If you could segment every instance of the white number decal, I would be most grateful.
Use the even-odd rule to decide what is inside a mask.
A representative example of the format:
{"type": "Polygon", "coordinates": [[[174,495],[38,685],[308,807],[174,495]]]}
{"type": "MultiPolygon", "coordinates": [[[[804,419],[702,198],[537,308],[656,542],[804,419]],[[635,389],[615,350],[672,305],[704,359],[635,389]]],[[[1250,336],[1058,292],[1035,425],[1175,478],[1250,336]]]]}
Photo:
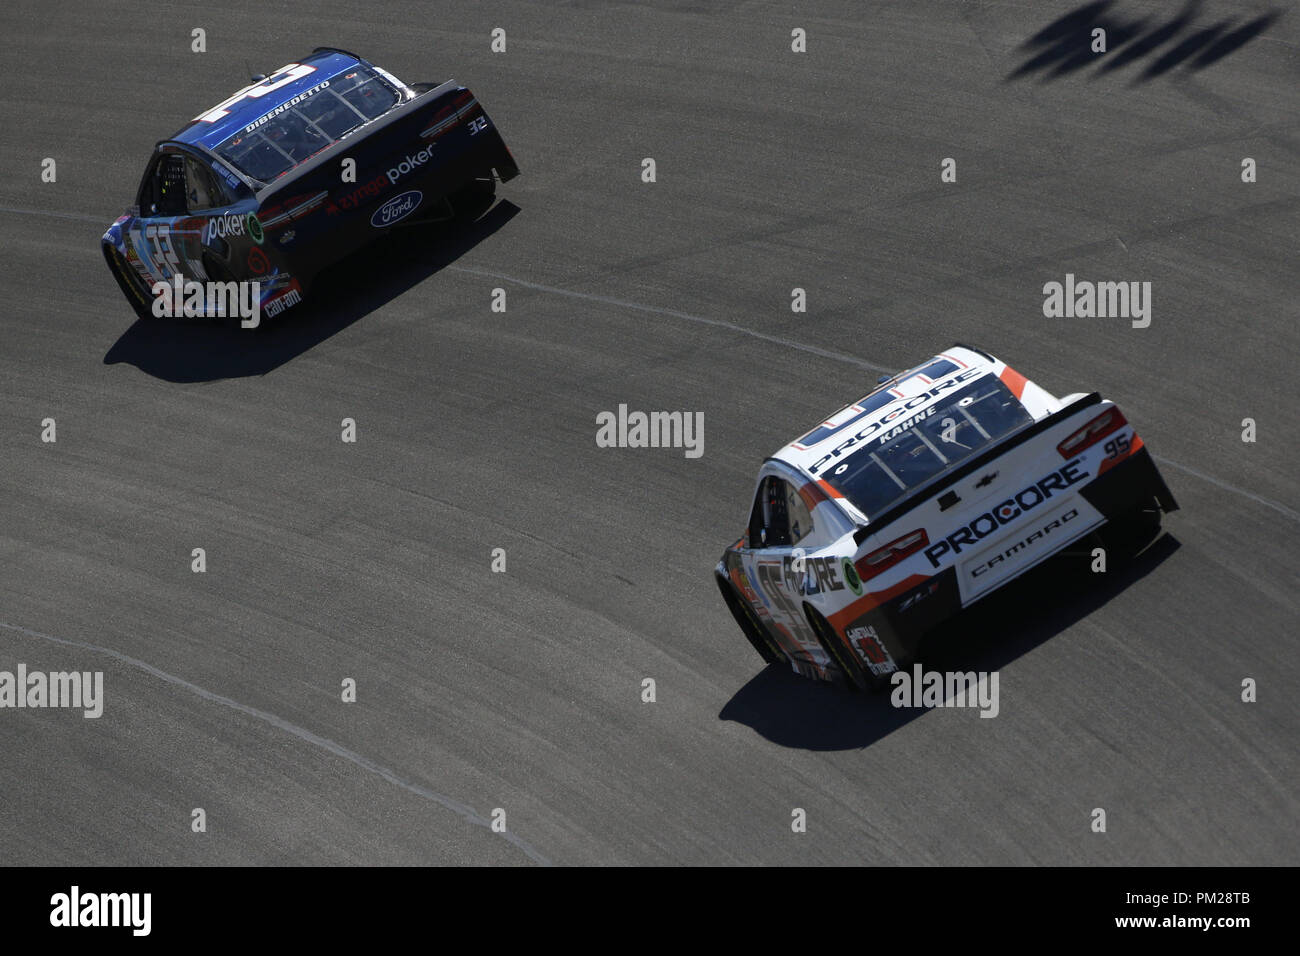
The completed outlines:
{"type": "Polygon", "coordinates": [[[274,72],[265,80],[242,89],[209,111],[194,118],[194,121],[214,122],[228,115],[230,107],[245,98],[259,98],[315,71],[314,66],[291,63],[274,72]]]}
{"type": "Polygon", "coordinates": [[[160,278],[165,280],[176,274],[181,272],[180,264],[172,244],[169,225],[165,223],[151,224],[145,226],[144,235],[147,242],[147,248],[153,272],[160,278]]]}
{"type": "Polygon", "coordinates": [[[1123,434],[1109,441],[1103,446],[1107,459],[1122,457],[1130,452],[1130,441],[1128,437],[1123,434]]]}

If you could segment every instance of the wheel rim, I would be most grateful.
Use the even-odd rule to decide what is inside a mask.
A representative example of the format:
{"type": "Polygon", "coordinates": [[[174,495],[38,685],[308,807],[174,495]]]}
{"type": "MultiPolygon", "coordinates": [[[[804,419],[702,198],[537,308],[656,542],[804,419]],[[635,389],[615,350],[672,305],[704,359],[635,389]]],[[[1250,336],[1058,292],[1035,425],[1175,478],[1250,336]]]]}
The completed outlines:
{"type": "Polygon", "coordinates": [[[867,678],[860,667],[855,667],[856,661],[851,663],[845,656],[845,651],[829,624],[818,612],[810,609],[806,615],[810,620],[821,645],[847,680],[856,687],[865,689],[869,683],[867,678]]]}

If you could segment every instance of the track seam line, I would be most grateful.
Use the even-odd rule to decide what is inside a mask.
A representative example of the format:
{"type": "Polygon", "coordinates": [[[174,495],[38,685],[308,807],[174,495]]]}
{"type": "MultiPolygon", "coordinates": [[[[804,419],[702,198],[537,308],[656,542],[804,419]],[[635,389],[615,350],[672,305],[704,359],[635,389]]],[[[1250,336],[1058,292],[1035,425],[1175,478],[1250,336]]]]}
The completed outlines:
{"type": "MultiPolygon", "coordinates": [[[[462,266],[448,265],[443,270],[501,280],[534,290],[620,307],[652,314],[663,315],[696,323],[725,329],[775,344],[875,371],[890,373],[898,370],[874,364],[854,356],[804,344],[793,340],[756,331],[726,321],[592,293],[585,293],[537,283],[499,273],[462,266]]],[[[1291,520],[1300,523],[1300,513],[1280,504],[1169,459],[1153,455],[1156,460],[1199,478],[1220,488],[1243,496],[1265,506],[1291,520]]],[[[99,222],[103,221],[80,215],[0,206],[0,213],[52,216],[59,218],[99,222]]]]}
{"type": "Polygon", "coordinates": [[[643,312],[668,316],[700,324],[722,328],[786,347],[806,352],[830,359],[845,362],[869,370],[881,372],[892,372],[896,370],[874,364],[853,356],[828,350],[798,342],[794,340],[759,332],[730,322],[592,293],[585,293],[541,284],[490,271],[451,265],[445,269],[478,276],[498,279],[531,289],[620,307],[643,312]]]}
{"type": "MultiPolygon", "coordinates": [[[[791,340],[754,331],[732,323],[601,295],[574,291],[527,281],[500,273],[459,266],[447,266],[448,270],[509,282],[526,288],[668,316],[738,332],[780,345],[805,351],[827,358],[882,372],[895,371],[849,355],[802,344],[791,340]]],[[[1300,514],[1280,504],[1171,460],[1153,455],[1159,461],[1221,488],[1251,499],[1294,521],[1300,522],[1300,514]]]]}
{"type": "MultiPolygon", "coordinates": [[[[467,805],[400,777],[396,772],[328,738],[323,737],[275,715],[208,690],[138,659],[106,647],[49,635],[21,626],[0,621],[1,628],[57,644],[98,653],[145,672],[163,681],[185,689],[204,699],[217,703],[289,733],[301,740],[344,759],[366,771],[376,775],[405,790],[452,811],[474,825],[491,829],[491,823],[467,805]]],[[[535,862],[544,866],[552,865],[549,860],[520,837],[508,830],[500,835],[535,862]]]]}
{"type": "Polygon", "coordinates": [[[1169,459],[1153,454],[1151,457],[1162,464],[1170,466],[1224,489],[1246,497],[1263,505],[1296,522],[1300,522],[1300,513],[1293,510],[1283,505],[1249,491],[1222,481],[1190,467],[1169,459]]]}

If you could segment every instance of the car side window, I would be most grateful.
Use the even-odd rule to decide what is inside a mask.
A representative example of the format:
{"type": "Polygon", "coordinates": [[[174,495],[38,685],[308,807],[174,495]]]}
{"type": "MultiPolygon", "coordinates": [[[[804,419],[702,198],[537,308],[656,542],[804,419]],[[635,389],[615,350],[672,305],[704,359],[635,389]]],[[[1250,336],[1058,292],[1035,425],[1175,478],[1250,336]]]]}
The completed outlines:
{"type": "Polygon", "coordinates": [[[185,215],[186,209],[185,156],[175,153],[166,153],[157,158],[141,197],[141,215],[149,217],[173,217],[185,215]]]}
{"type": "Polygon", "coordinates": [[[187,210],[191,213],[199,212],[230,205],[230,202],[209,169],[204,164],[192,157],[185,157],[186,199],[187,210]]]}
{"type": "Polygon", "coordinates": [[[813,522],[811,514],[806,503],[793,484],[782,481],[786,496],[786,511],[789,521],[791,544],[797,544],[811,533],[813,529],[813,522]]]}
{"type": "MultiPolygon", "coordinates": [[[[767,476],[760,485],[751,516],[749,534],[751,548],[783,547],[792,545],[797,539],[792,533],[791,516],[791,497],[798,500],[798,494],[790,484],[775,476],[767,476]]],[[[799,525],[799,538],[805,536],[811,528],[811,521],[799,500],[801,513],[794,516],[799,525]]]]}

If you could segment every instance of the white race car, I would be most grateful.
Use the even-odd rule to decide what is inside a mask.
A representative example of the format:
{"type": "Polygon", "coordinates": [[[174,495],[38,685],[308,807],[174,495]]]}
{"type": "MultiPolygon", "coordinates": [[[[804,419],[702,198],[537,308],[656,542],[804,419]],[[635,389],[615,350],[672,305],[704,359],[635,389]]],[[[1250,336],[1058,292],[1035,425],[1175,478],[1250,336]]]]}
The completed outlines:
{"type": "Polygon", "coordinates": [[[1143,526],[1150,533],[1177,504],[1139,438],[1116,405],[1095,393],[1055,397],[992,356],[971,347],[956,346],[915,368],[883,381],[868,396],[846,407],[763,462],[745,534],[726,550],[714,573],[723,597],[750,642],[768,663],[788,662],[801,675],[877,689],[910,661],[924,632],[1092,532],[1143,526]]]}

